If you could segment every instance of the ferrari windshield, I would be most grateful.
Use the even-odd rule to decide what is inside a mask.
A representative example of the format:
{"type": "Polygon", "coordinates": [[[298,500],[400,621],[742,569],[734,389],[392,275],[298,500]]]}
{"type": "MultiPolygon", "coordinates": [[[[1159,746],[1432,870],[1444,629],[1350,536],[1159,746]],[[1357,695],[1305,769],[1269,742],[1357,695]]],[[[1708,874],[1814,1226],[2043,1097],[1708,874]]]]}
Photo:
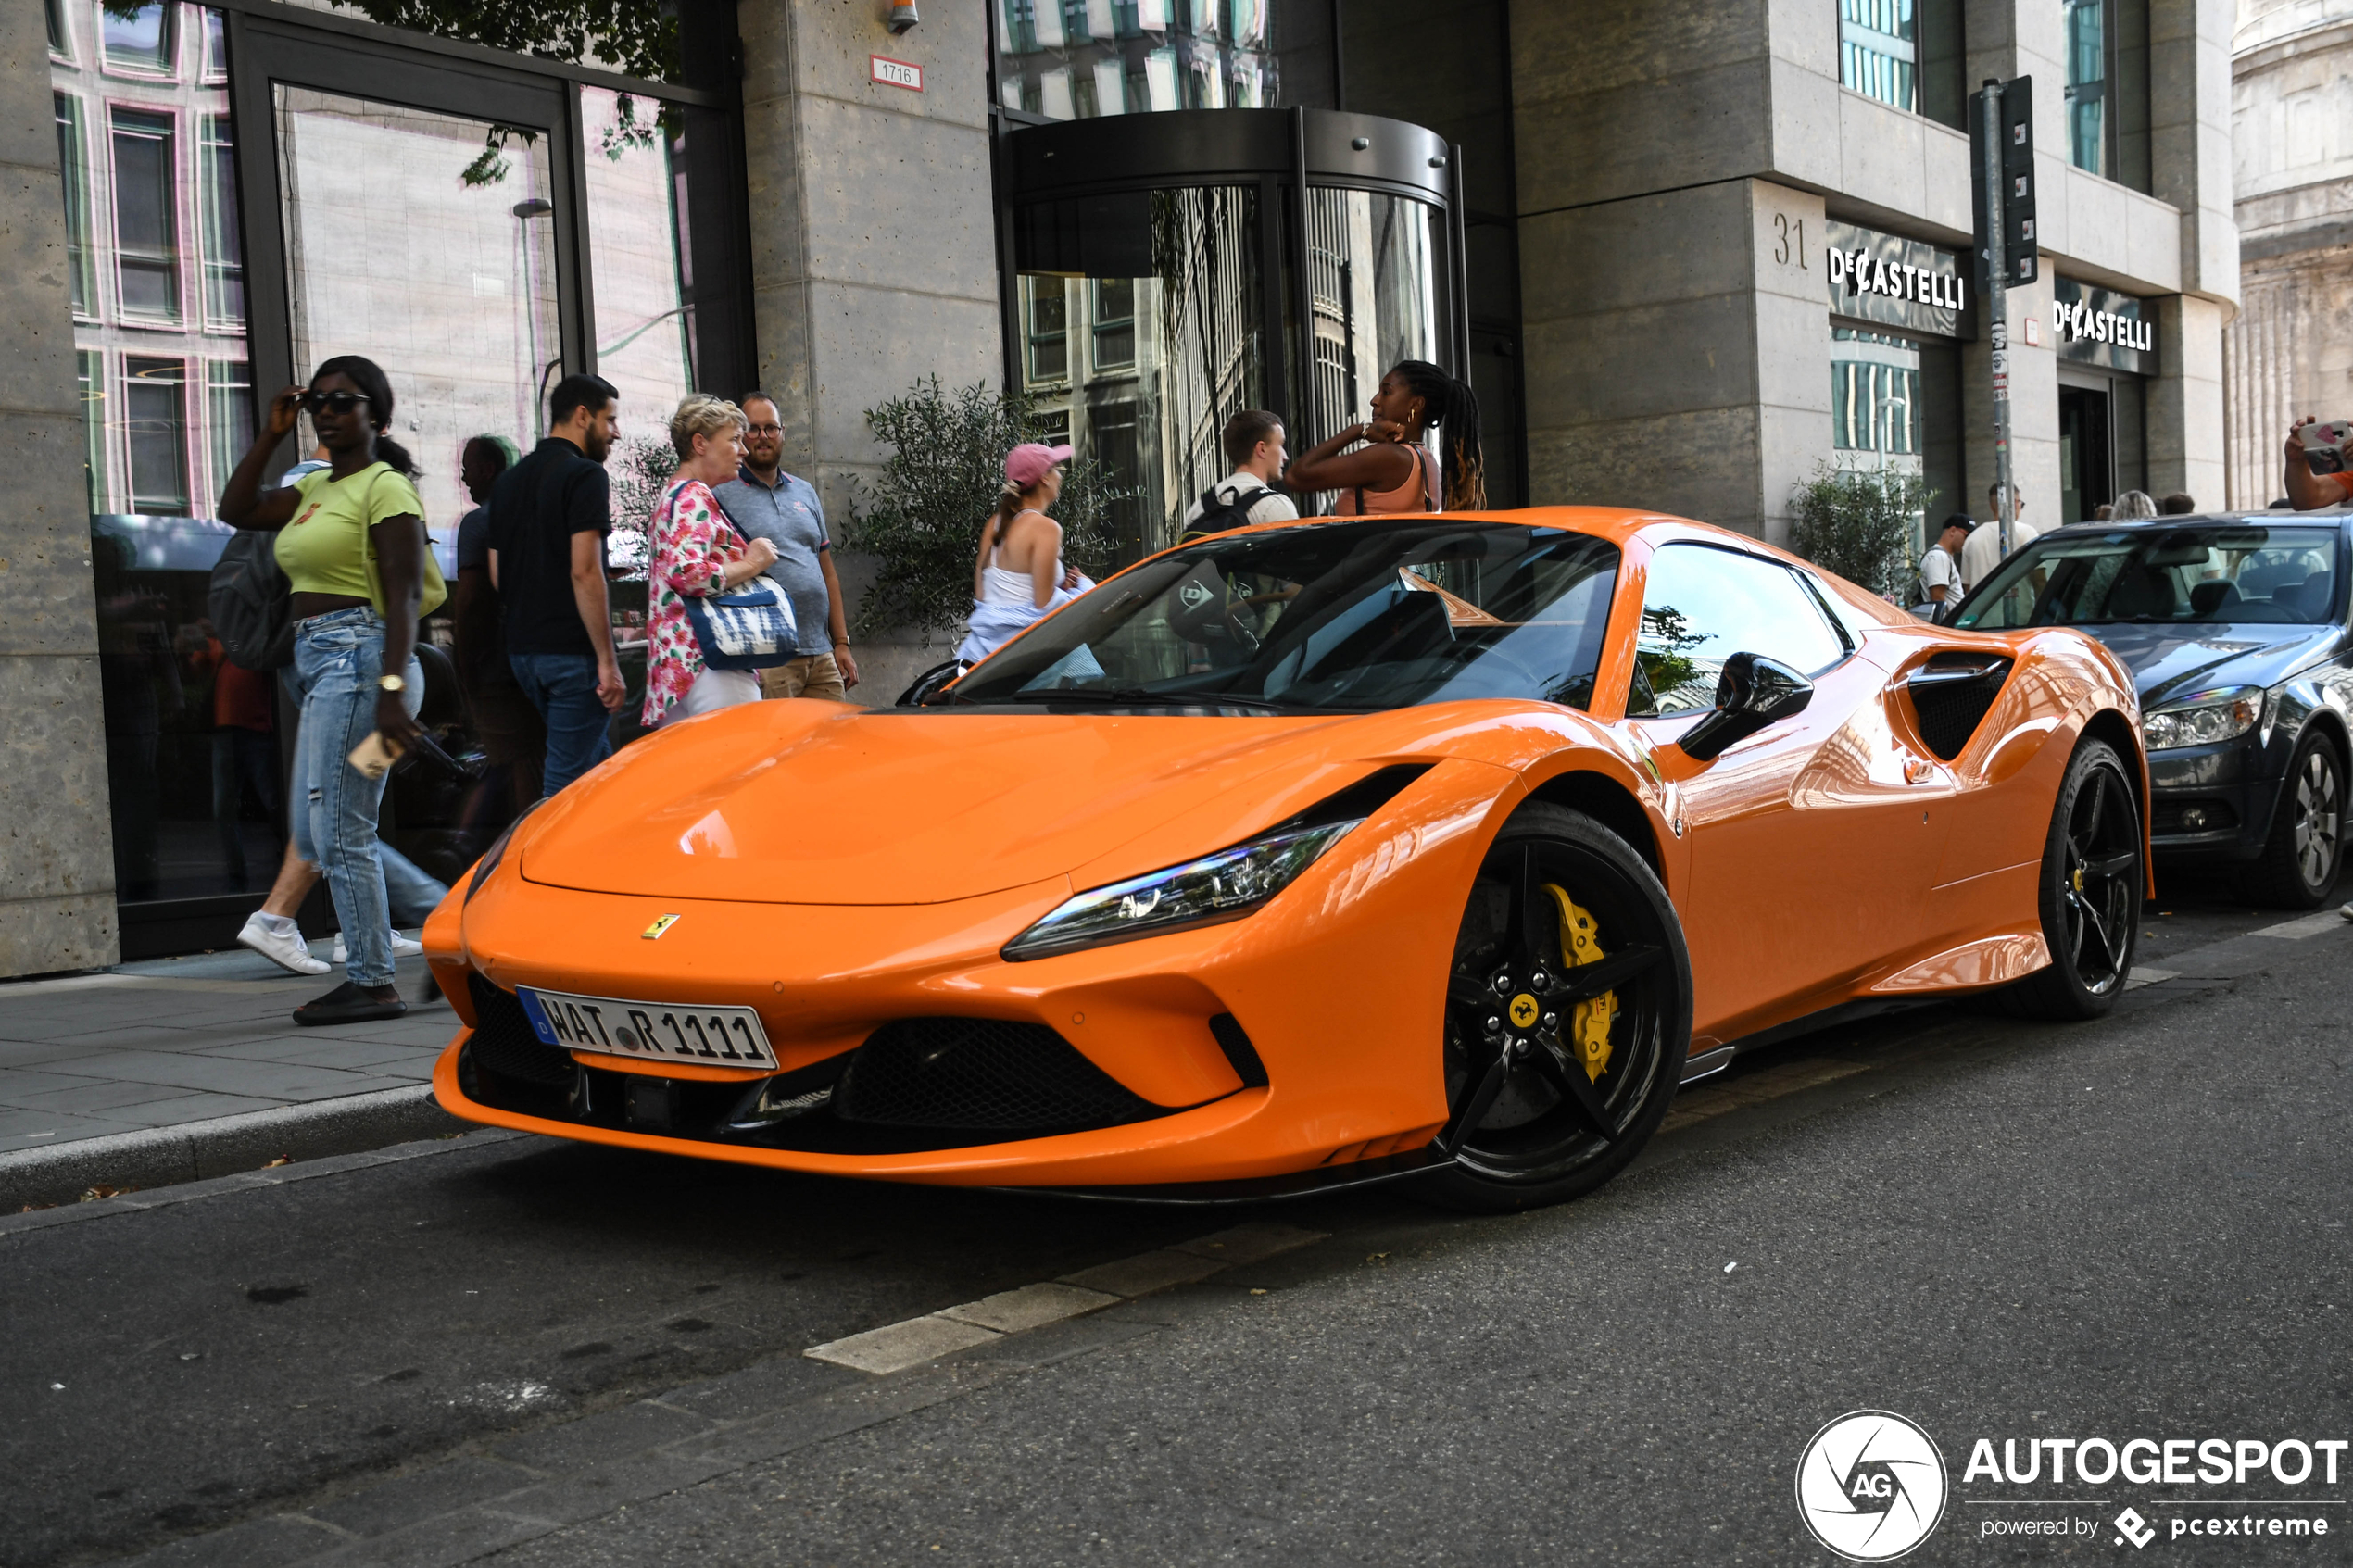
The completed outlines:
{"type": "Polygon", "coordinates": [[[1969,598],[1954,623],[1990,632],[2031,626],[2119,623],[2321,623],[2330,619],[2336,597],[2339,533],[2335,527],[2230,522],[2195,526],[2063,531],[2037,539],[2010,557],[1969,598]]]}
{"type": "Polygon", "coordinates": [[[1558,529],[1422,518],[1334,521],[1214,537],[1149,561],[1093,590],[978,666],[945,694],[950,703],[1191,706],[1364,710],[1467,698],[1535,698],[1583,708],[1591,700],[1619,558],[1614,545],[1558,529]]]}

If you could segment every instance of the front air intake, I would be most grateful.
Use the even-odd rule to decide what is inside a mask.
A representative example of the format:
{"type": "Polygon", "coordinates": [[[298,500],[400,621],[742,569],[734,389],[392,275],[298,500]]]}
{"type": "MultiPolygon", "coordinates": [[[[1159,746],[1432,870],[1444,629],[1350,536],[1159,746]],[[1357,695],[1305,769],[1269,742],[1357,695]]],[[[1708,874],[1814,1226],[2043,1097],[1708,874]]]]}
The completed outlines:
{"type": "Polygon", "coordinates": [[[976,1018],[931,1017],[900,1020],[878,1029],[854,1054],[833,1093],[832,1114],[845,1122],[910,1128],[930,1128],[1036,1135],[1115,1125],[1165,1114],[1169,1109],[1148,1102],[1123,1086],[1047,1026],[976,1018]]]}
{"type": "Polygon", "coordinates": [[[1904,682],[1911,699],[1921,739],[1938,758],[1949,763],[1959,756],[1983,720],[2012,669],[2014,661],[2007,658],[1979,653],[1949,652],[1933,655],[1904,682]]]}
{"type": "Polygon", "coordinates": [[[524,1084],[547,1086],[570,1085],[575,1078],[575,1064],[568,1053],[539,1040],[518,997],[494,985],[479,972],[469,972],[468,982],[478,1022],[469,1045],[473,1064],[485,1071],[524,1084]]]}

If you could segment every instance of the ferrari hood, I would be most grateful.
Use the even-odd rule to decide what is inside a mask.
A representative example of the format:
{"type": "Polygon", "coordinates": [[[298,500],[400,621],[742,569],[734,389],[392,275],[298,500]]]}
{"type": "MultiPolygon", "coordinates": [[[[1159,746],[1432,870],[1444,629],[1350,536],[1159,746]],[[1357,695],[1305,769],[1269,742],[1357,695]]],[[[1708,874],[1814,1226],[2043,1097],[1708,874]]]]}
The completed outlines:
{"type": "Polygon", "coordinates": [[[536,815],[518,847],[522,874],[530,882],[589,891],[752,902],[851,905],[934,903],[973,897],[1070,873],[1191,809],[1246,787],[1255,830],[1352,782],[1365,770],[1344,733],[1363,719],[873,710],[812,702],[743,705],[635,744],[536,815]]]}

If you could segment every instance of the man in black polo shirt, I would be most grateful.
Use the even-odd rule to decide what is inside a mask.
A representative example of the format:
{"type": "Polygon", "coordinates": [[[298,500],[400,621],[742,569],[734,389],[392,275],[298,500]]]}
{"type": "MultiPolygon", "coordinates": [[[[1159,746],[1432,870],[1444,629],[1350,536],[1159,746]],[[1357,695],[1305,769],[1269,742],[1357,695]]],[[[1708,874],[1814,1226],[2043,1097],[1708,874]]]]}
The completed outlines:
{"type": "Polygon", "coordinates": [[[535,450],[498,479],[489,500],[490,580],[499,595],[508,657],[518,683],[545,720],[547,734],[542,797],[551,797],[610,755],[609,717],[623,701],[624,687],[612,646],[605,566],[605,541],[610,526],[609,480],[602,464],[615,436],[616,388],[598,376],[572,375],[558,383],[550,399],[550,433],[535,450]]]}

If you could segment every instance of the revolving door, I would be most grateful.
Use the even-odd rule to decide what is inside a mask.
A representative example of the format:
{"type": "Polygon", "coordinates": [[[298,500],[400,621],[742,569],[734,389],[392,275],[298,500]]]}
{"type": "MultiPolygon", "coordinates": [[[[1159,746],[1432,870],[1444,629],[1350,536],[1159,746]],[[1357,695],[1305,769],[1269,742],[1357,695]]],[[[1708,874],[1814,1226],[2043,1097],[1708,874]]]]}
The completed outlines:
{"type": "MultiPolygon", "coordinates": [[[[1468,335],[1460,274],[1460,208],[1453,150],[1428,131],[1380,117],[1314,110],[1221,109],[1112,117],[1018,129],[1003,138],[1000,253],[1012,270],[1006,297],[1007,383],[1036,395],[1059,433],[1136,496],[1114,508],[1114,527],[1129,558],[1174,543],[1191,501],[1230,470],[1218,442],[1225,420],[1241,408],[1266,408],[1283,417],[1294,454],[1363,417],[1383,370],[1402,358],[1428,359],[1459,376],[1468,335]]],[[[1328,509],[1326,496],[1299,495],[1303,515],[1328,509]]]]}

